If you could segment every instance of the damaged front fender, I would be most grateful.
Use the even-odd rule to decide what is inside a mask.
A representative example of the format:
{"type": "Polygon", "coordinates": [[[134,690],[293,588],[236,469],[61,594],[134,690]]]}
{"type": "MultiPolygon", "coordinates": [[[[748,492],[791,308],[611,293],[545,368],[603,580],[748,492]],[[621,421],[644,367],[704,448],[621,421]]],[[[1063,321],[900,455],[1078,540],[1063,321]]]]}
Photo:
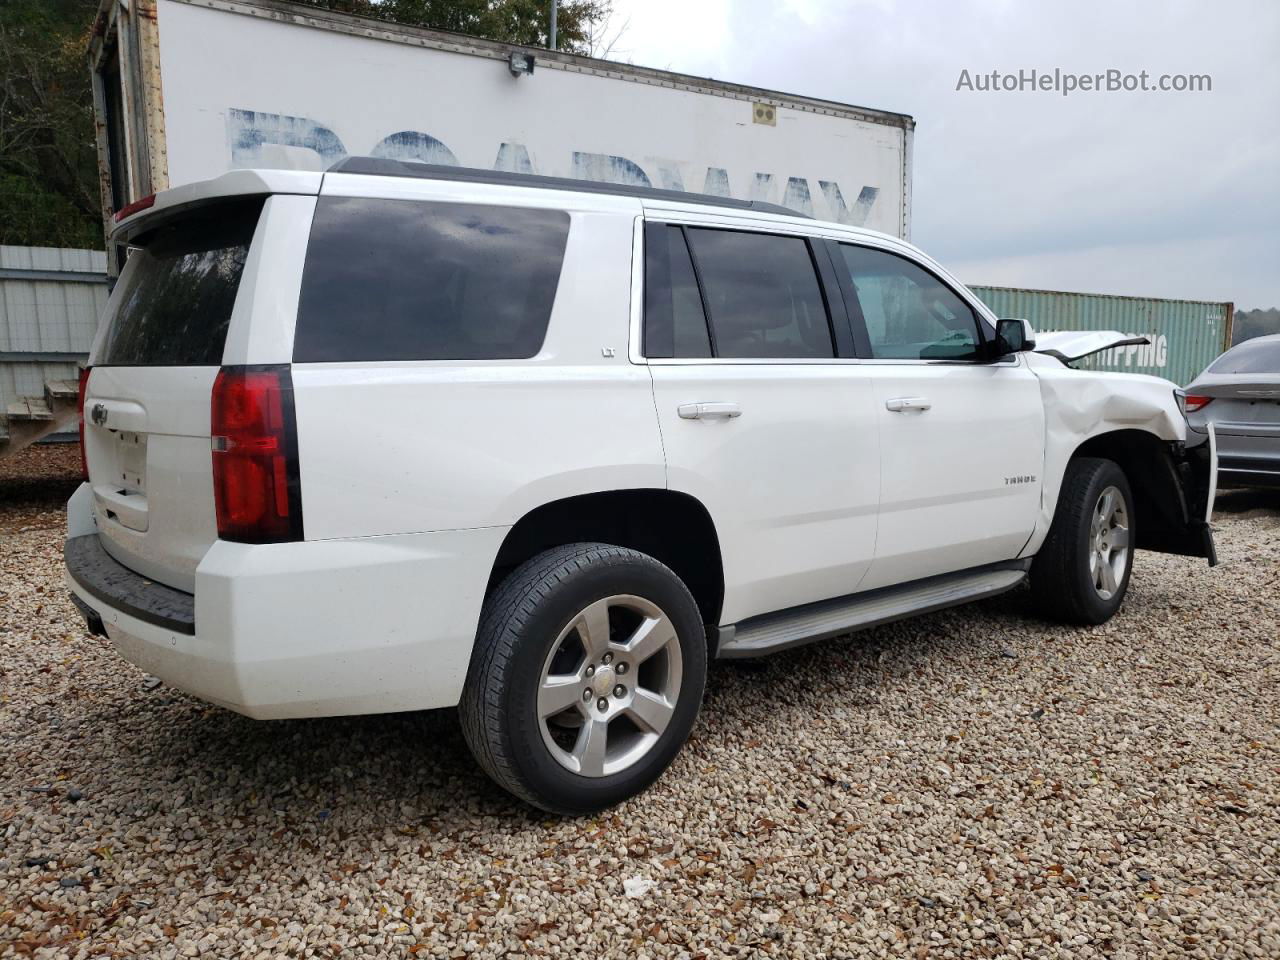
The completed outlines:
{"type": "Polygon", "coordinates": [[[1076,456],[1095,456],[1115,460],[1125,472],[1135,497],[1137,548],[1204,558],[1216,563],[1208,516],[1212,459],[1207,444],[1187,449],[1186,421],[1177,402],[1174,383],[1156,377],[1074,370],[1047,356],[1031,356],[1028,361],[1039,379],[1046,420],[1046,441],[1040,518],[1022,556],[1034,555],[1048,534],[1068,462],[1076,456]]]}

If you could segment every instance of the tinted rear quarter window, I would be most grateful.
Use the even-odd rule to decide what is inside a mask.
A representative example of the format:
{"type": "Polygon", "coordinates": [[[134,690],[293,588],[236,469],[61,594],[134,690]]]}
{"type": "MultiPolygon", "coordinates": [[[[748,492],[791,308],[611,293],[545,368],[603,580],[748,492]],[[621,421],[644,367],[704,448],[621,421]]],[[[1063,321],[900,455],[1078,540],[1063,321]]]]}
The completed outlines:
{"type": "Polygon", "coordinates": [[[262,197],[247,201],[220,202],[169,218],[159,227],[138,239],[113,297],[114,307],[103,342],[94,361],[99,365],[158,366],[221,365],[229,321],[252,239],[263,205],[262,197]]]}
{"type": "Polygon", "coordinates": [[[728,358],[763,358],[796,359],[834,357],[835,353],[827,310],[807,241],[800,237],[692,227],[687,232],[710,318],[716,356],[728,358]]]}
{"type": "Polygon", "coordinates": [[[512,359],[533,357],[542,347],[556,293],[569,229],[569,214],[554,210],[402,200],[325,197],[318,202],[304,270],[294,348],[295,362],[512,359]]]}

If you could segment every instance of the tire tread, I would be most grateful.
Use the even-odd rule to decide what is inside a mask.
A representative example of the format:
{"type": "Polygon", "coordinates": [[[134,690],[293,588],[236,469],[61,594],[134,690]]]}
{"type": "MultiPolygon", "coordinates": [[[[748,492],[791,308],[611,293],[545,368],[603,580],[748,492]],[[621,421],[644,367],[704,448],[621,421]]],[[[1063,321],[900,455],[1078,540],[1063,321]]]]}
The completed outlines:
{"type": "Polygon", "coordinates": [[[525,635],[525,626],[537,609],[560,585],[589,567],[596,569],[605,564],[649,564],[679,582],[674,573],[656,559],[632,549],[602,543],[578,542],[549,549],[525,562],[506,577],[486,601],[480,621],[468,675],[458,709],[463,735],[480,767],[496,783],[524,801],[549,812],[569,814],[579,812],[550,803],[547,798],[534,791],[519,770],[504,721],[503,692],[512,681],[511,664],[516,648],[525,635]]]}
{"type": "Polygon", "coordinates": [[[1041,548],[1034,558],[1030,573],[1031,591],[1038,613],[1061,622],[1088,625],[1101,623],[1095,611],[1090,608],[1082,591],[1077,588],[1078,565],[1082,562],[1078,539],[1081,524],[1088,527],[1093,504],[1088,492],[1101,473],[1120,468],[1113,461],[1101,458],[1081,457],[1069,461],[1065,472],[1050,530],[1041,548]]]}

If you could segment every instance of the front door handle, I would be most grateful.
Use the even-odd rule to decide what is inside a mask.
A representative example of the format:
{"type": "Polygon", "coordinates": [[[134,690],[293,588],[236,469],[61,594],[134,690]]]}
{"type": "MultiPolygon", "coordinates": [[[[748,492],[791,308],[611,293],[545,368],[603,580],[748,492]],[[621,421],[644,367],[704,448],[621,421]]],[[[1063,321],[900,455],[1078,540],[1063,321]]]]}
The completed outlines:
{"type": "Polygon", "coordinates": [[[703,402],[701,403],[688,403],[682,404],[677,407],[678,416],[683,419],[732,419],[741,415],[741,410],[736,402],[703,402]]]}
{"type": "Polygon", "coordinates": [[[904,397],[887,400],[885,405],[887,410],[894,412],[925,411],[931,409],[931,403],[927,397],[904,397]]]}

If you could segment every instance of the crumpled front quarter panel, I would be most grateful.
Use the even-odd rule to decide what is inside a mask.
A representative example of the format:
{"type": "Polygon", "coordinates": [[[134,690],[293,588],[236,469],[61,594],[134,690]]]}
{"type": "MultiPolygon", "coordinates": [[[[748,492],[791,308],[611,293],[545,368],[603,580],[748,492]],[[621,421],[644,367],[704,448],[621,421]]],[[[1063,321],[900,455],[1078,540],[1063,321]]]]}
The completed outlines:
{"type": "Polygon", "coordinates": [[[1118,430],[1142,430],[1169,442],[1185,440],[1186,425],[1175,396],[1176,385],[1161,378],[1144,375],[1091,371],[1069,368],[1051,357],[1029,354],[1029,362],[1039,380],[1045,414],[1046,440],[1040,516],[1033,534],[1020,556],[1030,556],[1037,552],[1047,535],[1053,516],[1067,463],[1078,448],[1090,438],[1118,430]]]}

